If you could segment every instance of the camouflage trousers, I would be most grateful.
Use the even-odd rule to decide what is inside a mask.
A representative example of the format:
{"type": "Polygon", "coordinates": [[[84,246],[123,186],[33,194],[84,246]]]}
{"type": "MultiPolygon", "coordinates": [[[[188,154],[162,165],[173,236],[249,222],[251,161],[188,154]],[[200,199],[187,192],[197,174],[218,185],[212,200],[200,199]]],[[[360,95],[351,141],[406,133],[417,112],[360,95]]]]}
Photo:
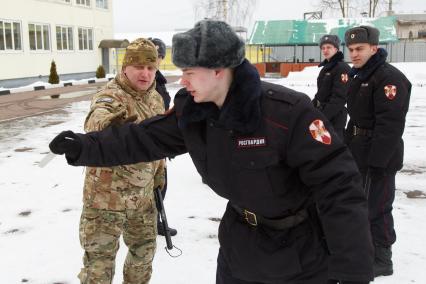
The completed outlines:
{"type": "Polygon", "coordinates": [[[111,284],[114,275],[116,254],[119,248],[119,241],[121,234],[128,249],[123,271],[123,284],[136,284],[149,283],[152,272],[152,263],[156,248],[157,222],[156,216],[157,212],[153,199],[151,205],[138,209],[128,209],[124,211],[113,211],[84,207],[81,217],[80,224],[80,242],[82,247],[85,251],[83,259],[84,266],[78,276],[82,284],[111,284]]]}

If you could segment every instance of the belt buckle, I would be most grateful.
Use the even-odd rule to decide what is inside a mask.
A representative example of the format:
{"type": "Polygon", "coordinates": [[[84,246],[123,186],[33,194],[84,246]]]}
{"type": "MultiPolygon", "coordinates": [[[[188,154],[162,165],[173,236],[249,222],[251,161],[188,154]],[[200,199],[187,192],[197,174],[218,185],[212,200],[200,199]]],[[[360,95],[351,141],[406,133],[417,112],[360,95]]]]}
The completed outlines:
{"type": "Polygon", "coordinates": [[[253,226],[257,226],[258,225],[257,221],[256,214],[245,209],[244,210],[244,217],[247,223],[253,226]]]}

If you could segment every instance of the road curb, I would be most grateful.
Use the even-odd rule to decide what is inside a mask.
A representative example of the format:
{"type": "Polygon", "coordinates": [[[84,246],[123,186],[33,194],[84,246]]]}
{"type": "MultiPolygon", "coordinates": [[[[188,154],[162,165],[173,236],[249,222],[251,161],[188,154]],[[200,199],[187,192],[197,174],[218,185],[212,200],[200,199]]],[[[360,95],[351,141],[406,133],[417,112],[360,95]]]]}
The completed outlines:
{"type": "Polygon", "coordinates": [[[33,91],[44,90],[53,88],[64,87],[79,85],[91,84],[101,82],[106,82],[110,81],[115,77],[106,77],[108,78],[92,79],[82,80],[70,82],[64,82],[60,84],[43,85],[35,86],[20,87],[16,88],[4,89],[0,90],[0,95],[6,95],[28,91],[33,91]]]}

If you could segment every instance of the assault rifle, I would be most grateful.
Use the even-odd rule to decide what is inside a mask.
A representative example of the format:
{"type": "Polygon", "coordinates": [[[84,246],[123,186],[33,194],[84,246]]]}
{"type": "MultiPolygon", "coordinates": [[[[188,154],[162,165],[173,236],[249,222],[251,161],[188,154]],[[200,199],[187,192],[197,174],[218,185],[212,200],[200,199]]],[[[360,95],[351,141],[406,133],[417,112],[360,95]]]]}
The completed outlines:
{"type": "Polygon", "coordinates": [[[165,209],[161,192],[161,189],[158,187],[154,190],[157,209],[159,213],[161,219],[161,223],[163,227],[164,235],[166,240],[166,244],[167,246],[165,248],[169,255],[173,257],[176,257],[181,255],[182,251],[178,248],[172,244],[172,242],[170,232],[168,225],[165,209]],[[171,255],[168,250],[173,250],[171,249],[175,248],[179,251],[179,255],[171,255]]]}

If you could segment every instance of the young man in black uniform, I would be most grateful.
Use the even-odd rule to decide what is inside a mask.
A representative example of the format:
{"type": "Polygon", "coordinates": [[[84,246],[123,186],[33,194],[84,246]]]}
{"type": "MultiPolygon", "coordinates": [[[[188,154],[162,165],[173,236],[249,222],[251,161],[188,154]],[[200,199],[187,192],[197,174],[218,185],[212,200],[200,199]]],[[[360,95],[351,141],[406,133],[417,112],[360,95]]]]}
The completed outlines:
{"type": "Polygon", "coordinates": [[[317,84],[318,90],[313,100],[314,106],[321,110],[333,126],[334,129],[341,139],[343,139],[347,116],[347,111],[345,107],[347,98],[348,75],[350,68],[348,64],[343,61],[344,57],[343,53],[339,51],[340,43],[339,37],[335,35],[324,35],[320,40],[320,48],[325,60],[320,63],[319,67],[323,67],[317,79],[317,84]]]}
{"type": "Polygon", "coordinates": [[[175,95],[173,110],[144,124],[130,124],[84,135],[65,130],[51,141],[50,146],[52,152],[65,155],[71,165],[113,165],[160,159],[185,153],[189,153],[200,175],[215,192],[229,201],[219,227],[219,249],[216,284],[278,283],[283,284],[366,284],[373,278],[373,249],[368,221],[366,199],[362,189],[361,177],[349,152],[322,113],[315,109],[308,96],[278,85],[262,82],[256,69],[244,58],[245,45],[229,25],[220,21],[202,20],[191,30],[173,36],[173,63],[183,70],[182,83],[185,87],[175,95]]]}
{"type": "Polygon", "coordinates": [[[346,141],[355,159],[364,179],[364,186],[368,199],[372,238],[375,246],[375,257],[374,270],[375,276],[386,275],[391,275],[393,271],[391,245],[395,242],[396,238],[392,213],[392,205],[395,195],[395,173],[403,167],[403,135],[406,114],[408,110],[411,88],[411,84],[405,76],[396,68],[386,62],[387,51],[378,47],[379,41],[379,32],[376,28],[368,26],[360,26],[348,30],[345,35],[345,39],[353,65],[350,74],[353,78],[349,85],[348,101],[347,105],[350,118],[346,132],[346,141]]]}
{"type": "MultiPolygon", "coordinates": [[[[171,98],[166,88],[167,80],[158,68],[155,75],[156,85],[156,90],[162,97],[164,102],[165,110],[169,110],[171,98]]],[[[148,38],[156,46],[158,53],[158,65],[160,68],[162,60],[165,58],[166,52],[166,46],[164,42],[160,39],[156,38],[148,38]]],[[[159,212],[157,218],[157,230],[158,234],[164,236],[165,233],[160,219],[159,212]]],[[[165,168],[165,184],[161,192],[164,201],[167,189],[167,168],[165,168]]],[[[174,237],[177,233],[177,230],[169,227],[170,235],[174,237]]]]}

